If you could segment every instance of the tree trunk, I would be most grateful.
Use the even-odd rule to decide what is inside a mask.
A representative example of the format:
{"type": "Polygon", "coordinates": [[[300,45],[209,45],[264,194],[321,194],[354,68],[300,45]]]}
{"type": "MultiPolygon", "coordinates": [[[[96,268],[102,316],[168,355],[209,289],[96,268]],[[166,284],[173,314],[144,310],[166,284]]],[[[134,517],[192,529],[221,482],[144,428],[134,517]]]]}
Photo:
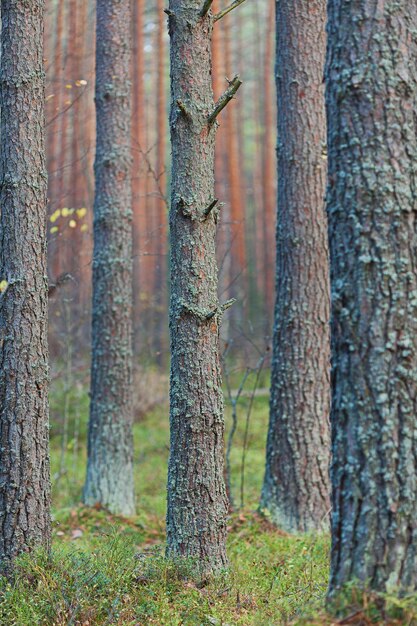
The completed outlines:
{"type": "Polygon", "coordinates": [[[332,282],[332,364],[333,403],[331,416],[333,463],[331,473],[333,493],[332,553],[330,594],[349,581],[362,581],[368,588],[391,592],[397,590],[414,592],[417,587],[416,536],[417,503],[416,416],[417,380],[417,246],[416,223],[417,201],[417,38],[417,7],[414,3],[362,0],[353,3],[331,0],[329,4],[329,34],[327,76],[329,171],[328,207],[332,282]]]}
{"type": "Polygon", "coordinates": [[[7,289],[3,283],[0,298],[0,511],[1,521],[0,544],[0,568],[7,571],[10,563],[17,554],[38,545],[50,546],[50,483],[48,441],[48,373],[47,318],[48,307],[46,255],[46,203],[47,181],[44,139],[44,91],[43,36],[44,3],[39,0],[28,0],[23,3],[12,0],[1,0],[2,32],[0,107],[1,111],[0,280],[8,283],[7,289]]]}
{"type": "MultiPolygon", "coordinates": [[[[236,109],[237,101],[232,101],[224,114],[226,129],[226,138],[225,143],[226,153],[225,157],[228,180],[228,192],[230,207],[230,222],[229,226],[230,236],[230,263],[228,281],[228,296],[234,297],[239,301],[231,312],[230,316],[237,325],[242,322],[242,315],[244,311],[245,294],[247,294],[245,220],[244,183],[242,175],[242,164],[239,157],[239,140],[237,130],[237,114],[236,109]]],[[[230,78],[232,74],[232,32],[230,18],[225,18],[224,25],[224,45],[225,67],[226,76],[230,78]]]]}
{"type": "Polygon", "coordinates": [[[195,557],[202,572],[210,572],[226,565],[226,516],[228,506],[223,477],[224,459],[224,425],[219,356],[219,328],[221,317],[217,294],[217,273],[215,246],[217,210],[206,211],[214,199],[214,153],[216,124],[208,125],[208,116],[213,108],[211,64],[212,13],[200,18],[203,2],[199,0],[170,0],[171,72],[171,88],[172,192],[170,216],[171,265],[171,294],[170,317],[171,345],[171,377],[170,408],[171,442],[168,479],[167,556],[195,557]]]}
{"type": "MultiPolygon", "coordinates": [[[[266,31],[266,37],[263,74],[264,82],[264,131],[262,143],[263,148],[262,161],[262,180],[264,215],[263,225],[264,229],[263,237],[264,243],[263,253],[264,257],[264,287],[266,310],[266,334],[270,335],[274,305],[274,265],[275,247],[273,239],[274,229],[272,225],[275,223],[274,214],[276,203],[275,177],[274,173],[276,166],[274,158],[274,137],[272,130],[275,121],[273,101],[273,81],[272,77],[273,57],[273,45],[275,6],[275,0],[268,0],[268,25],[266,31]]],[[[293,48],[298,45],[294,42],[292,52],[297,55],[298,51],[293,48]]],[[[321,102],[324,118],[324,110],[323,95],[321,102]]],[[[280,36],[284,38],[290,36],[282,33],[280,36]]],[[[324,137],[325,128],[322,127],[321,131],[324,137]]],[[[323,47],[322,54],[324,55],[324,43],[322,42],[323,47]]],[[[294,29],[298,29],[298,25],[294,25],[294,29]]],[[[288,106],[292,107],[292,99],[288,106]]],[[[311,137],[307,137],[305,141],[309,141],[311,137]]],[[[303,115],[303,107],[300,107],[303,115]]],[[[324,184],[321,179],[320,184],[324,184]]],[[[277,55],[280,54],[277,49],[277,55]]]]}
{"type": "Polygon", "coordinates": [[[158,13],[157,24],[157,92],[156,96],[157,122],[157,146],[156,165],[157,187],[156,206],[157,226],[156,255],[154,263],[155,279],[155,337],[156,359],[160,366],[165,362],[168,350],[166,343],[167,282],[166,277],[167,255],[167,212],[166,189],[166,108],[165,71],[165,47],[164,32],[166,21],[164,12],[165,0],[157,0],[157,9],[158,13]]]}
{"type": "Polygon", "coordinates": [[[132,152],[132,200],[133,222],[133,252],[134,266],[133,270],[134,292],[134,343],[135,353],[140,351],[144,333],[139,332],[142,328],[144,308],[141,298],[147,292],[146,282],[149,278],[149,272],[147,266],[147,259],[143,257],[144,250],[147,237],[146,227],[147,223],[146,216],[147,197],[146,192],[147,168],[144,157],[147,151],[146,132],[146,105],[144,80],[145,74],[144,12],[145,8],[145,0],[133,0],[133,72],[132,81],[133,85],[132,128],[131,140],[132,152]]]}
{"type": "Polygon", "coordinates": [[[130,96],[130,0],[97,0],[96,94],[97,136],[95,167],[96,184],[94,214],[93,299],[91,393],[87,476],[84,491],[84,502],[89,505],[99,503],[114,513],[129,515],[134,513],[132,417],[132,320],[132,240],[130,126],[131,111],[130,96]]]}
{"type": "Polygon", "coordinates": [[[269,510],[274,523],[290,532],[326,529],[326,515],[329,511],[328,483],[330,386],[329,381],[329,300],[327,226],[324,204],[326,165],[323,155],[326,131],[323,80],[323,67],[325,52],[325,0],[299,0],[295,3],[283,0],[277,3],[277,75],[278,107],[278,213],[277,236],[277,295],[274,327],[270,414],[266,467],[261,506],[269,510]]]}

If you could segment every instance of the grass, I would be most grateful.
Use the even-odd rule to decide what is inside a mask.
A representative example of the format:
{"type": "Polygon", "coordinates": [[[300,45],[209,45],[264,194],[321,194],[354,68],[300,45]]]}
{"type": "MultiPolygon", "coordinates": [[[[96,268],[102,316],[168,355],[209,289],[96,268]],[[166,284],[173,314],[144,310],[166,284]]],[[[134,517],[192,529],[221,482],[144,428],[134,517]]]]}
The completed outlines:
{"type": "MultiPolygon", "coordinates": [[[[245,477],[244,506],[230,517],[228,542],[229,570],[208,581],[197,579],[193,562],[178,563],[164,559],[166,465],[168,453],[168,409],[164,405],[147,414],[134,428],[136,451],[137,516],[131,519],[116,518],[103,510],[85,508],[79,504],[84,477],[86,453],[85,447],[88,398],[85,386],[75,385],[67,392],[59,382],[54,385],[51,402],[53,428],[51,434],[51,458],[53,481],[53,545],[50,555],[39,552],[18,558],[15,580],[12,585],[3,580],[0,584],[0,624],[6,626],[76,626],[111,625],[206,626],[264,626],[282,624],[328,624],[337,623],[324,613],[324,599],[327,585],[329,541],[327,537],[300,536],[292,538],[276,529],[256,512],[263,474],[268,407],[267,397],[255,397],[250,423],[245,477]],[[62,430],[66,433],[64,451],[62,445],[62,430]]],[[[239,421],[231,457],[232,488],[236,503],[240,504],[242,451],[249,398],[242,398],[239,407],[239,421]]],[[[345,614],[358,605],[360,620],[345,623],[389,623],[375,621],[375,613],[363,611],[364,600],[352,598],[345,608],[345,614]]],[[[407,615],[417,619],[417,614],[409,606],[407,615]]],[[[230,411],[227,411],[227,426],[230,427],[230,411]]]]}

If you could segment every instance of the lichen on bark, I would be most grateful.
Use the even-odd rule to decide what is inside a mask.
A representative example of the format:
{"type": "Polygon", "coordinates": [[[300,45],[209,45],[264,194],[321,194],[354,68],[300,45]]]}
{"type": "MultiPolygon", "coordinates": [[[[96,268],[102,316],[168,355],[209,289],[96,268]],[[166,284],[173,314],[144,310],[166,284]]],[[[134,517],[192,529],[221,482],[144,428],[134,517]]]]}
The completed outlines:
{"type": "Polygon", "coordinates": [[[223,439],[224,435],[223,404],[219,355],[219,327],[221,316],[217,292],[217,270],[215,254],[216,210],[204,215],[214,198],[214,152],[216,124],[208,125],[208,118],[214,107],[211,83],[211,45],[213,18],[211,12],[201,18],[202,1],[198,0],[171,0],[169,22],[171,41],[171,97],[172,189],[170,216],[171,276],[171,302],[170,306],[171,360],[170,417],[171,434],[168,478],[167,555],[171,557],[193,557],[202,573],[219,570],[227,564],[225,544],[227,504],[223,475],[224,461],[223,439]]]}
{"type": "Polygon", "coordinates": [[[329,528],[330,490],[328,474],[330,439],[329,419],[330,407],[330,294],[328,268],[327,222],[324,201],[327,167],[325,157],[326,129],[323,76],[325,53],[326,0],[280,0],[276,5],[277,46],[276,67],[278,122],[278,183],[276,299],[271,378],[270,419],[267,446],[266,468],[260,507],[268,511],[273,523],[289,532],[325,531],[329,528]]]}
{"type": "Polygon", "coordinates": [[[392,592],[414,592],[417,587],[416,534],[417,505],[416,414],[417,390],[417,240],[416,232],[417,190],[417,5],[401,0],[358,0],[348,3],[338,0],[329,0],[328,55],[326,72],[329,162],[328,212],[331,259],[333,396],[331,417],[333,461],[332,465],[333,509],[330,596],[334,596],[343,585],[356,581],[373,590],[392,592]]]}
{"type": "Polygon", "coordinates": [[[97,0],[96,101],[97,129],[95,177],[92,349],[90,419],[89,424],[87,473],[83,496],[84,502],[90,506],[100,504],[115,514],[133,515],[135,511],[133,468],[132,399],[132,232],[130,140],[131,96],[130,69],[131,45],[130,29],[131,15],[130,0],[97,0]]]}
{"type": "Polygon", "coordinates": [[[44,139],[44,79],[43,56],[44,3],[40,0],[27,0],[23,3],[15,0],[1,0],[2,42],[0,73],[1,144],[0,149],[0,281],[6,281],[8,286],[0,296],[0,570],[7,573],[11,570],[14,558],[21,552],[40,545],[48,548],[50,541],[50,491],[48,407],[48,362],[47,329],[48,295],[46,271],[46,197],[47,181],[44,139]]]}

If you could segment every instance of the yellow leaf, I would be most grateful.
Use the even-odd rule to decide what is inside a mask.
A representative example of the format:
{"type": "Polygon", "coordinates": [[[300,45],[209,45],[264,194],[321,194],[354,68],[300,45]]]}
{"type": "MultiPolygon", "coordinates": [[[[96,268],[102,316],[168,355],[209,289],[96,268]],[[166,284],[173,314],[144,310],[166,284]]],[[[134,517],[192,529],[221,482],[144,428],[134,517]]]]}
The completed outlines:
{"type": "Polygon", "coordinates": [[[72,89],[72,85],[70,84],[66,84],[65,87],[67,89],[72,89]]]}
{"type": "Polygon", "coordinates": [[[87,224],[83,224],[81,227],[81,231],[83,232],[87,232],[88,230],[88,226],[87,224]]]}
{"type": "Polygon", "coordinates": [[[54,212],[50,217],[50,221],[53,223],[59,218],[61,214],[61,210],[59,209],[58,209],[54,211],[54,212]]]}
{"type": "Polygon", "coordinates": [[[53,234],[57,232],[59,231],[57,230],[59,230],[57,226],[55,226],[50,229],[50,233],[53,234]]]}
{"type": "Polygon", "coordinates": [[[63,217],[67,217],[73,214],[74,213],[74,209],[70,209],[66,207],[64,208],[63,208],[61,212],[63,217]]]}
{"type": "Polygon", "coordinates": [[[0,281],[0,293],[2,293],[7,289],[8,285],[8,281],[4,280],[0,281]]]}
{"type": "Polygon", "coordinates": [[[81,208],[76,210],[77,216],[82,219],[87,213],[87,209],[85,208],[81,208]]]}
{"type": "Polygon", "coordinates": [[[72,228],[76,228],[77,224],[77,222],[73,219],[69,221],[69,227],[72,228]]]}

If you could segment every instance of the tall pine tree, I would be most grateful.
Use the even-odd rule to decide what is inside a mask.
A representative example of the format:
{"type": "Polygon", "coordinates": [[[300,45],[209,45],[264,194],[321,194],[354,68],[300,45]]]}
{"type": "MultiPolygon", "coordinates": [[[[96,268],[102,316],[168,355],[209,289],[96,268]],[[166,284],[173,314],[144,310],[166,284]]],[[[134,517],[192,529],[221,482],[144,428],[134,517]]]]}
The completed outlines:
{"type": "Polygon", "coordinates": [[[174,557],[183,556],[197,559],[201,572],[210,572],[226,565],[226,518],[228,506],[223,477],[224,463],[224,424],[219,355],[219,328],[224,308],[219,304],[217,290],[218,285],[215,245],[218,209],[214,193],[214,161],[216,117],[240,85],[239,78],[234,79],[215,107],[213,99],[211,45],[214,18],[210,8],[211,0],[170,0],[169,19],[171,42],[171,99],[172,189],[170,218],[171,268],[171,303],[170,307],[171,361],[170,421],[171,437],[168,483],[167,554],[174,557]]]}
{"type": "Polygon", "coordinates": [[[417,117],[417,5],[405,1],[363,0],[347,3],[342,0],[329,0],[329,13],[327,75],[327,93],[329,176],[328,207],[331,258],[333,398],[331,415],[333,464],[331,473],[333,493],[332,553],[330,591],[331,595],[347,582],[358,581],[372,589],[386,591],[415,591],[417,586],[416,531],[417,507],[416,411],[417,391],[417,117]]]}
{"type": "Polygon", "coordinates": [[[37,545],[50,546],[50,483],[48,441],[48,359],[47,334],[48,292],[46,262],[46,200],[47,180],[44,141],[44,82],[43,49],[44,3],[40,0],[21,2],[14,0],[1,0],[1,33],[0,98],[1,120],[0,173],[0,284],[0,529],[0,568],[7,572],[15,556],[37,545]]]}
{"type": "Polygon", "coordinates": [[[97,0],[96,94],[97,132],[95,168],[95,181],[93,281],[93,312],[92,335],[91,401],[88,442],[88,459],[86,483],[84,489],[84,502],[89,505],[100,504],[115,513],[130,515],[135,511],[133,472],[132,397],[132,230],[130,132],[131,124],[131,95],[130,72],[131,44],[131,17],[130,0],[97,0]]]}
{"type": "Polygon", "coordinates": [[[303,532],[325,528],[324,523],[329,511],[329,483],[328,479],[330,390],[329,369],[330,340],[329,335],[329,294],[327,224],[324,201],[327,168],[324,154],[326,131],[323,75],[325,55],[326,0],[279,0],[276,5],[277,44],[276,71],[278,107],[278,187],[276,299],[271,380],[270,419],[267,448],[266,470],[260,506],[270,511],[272,522],[290,532],[303,532]]]}

